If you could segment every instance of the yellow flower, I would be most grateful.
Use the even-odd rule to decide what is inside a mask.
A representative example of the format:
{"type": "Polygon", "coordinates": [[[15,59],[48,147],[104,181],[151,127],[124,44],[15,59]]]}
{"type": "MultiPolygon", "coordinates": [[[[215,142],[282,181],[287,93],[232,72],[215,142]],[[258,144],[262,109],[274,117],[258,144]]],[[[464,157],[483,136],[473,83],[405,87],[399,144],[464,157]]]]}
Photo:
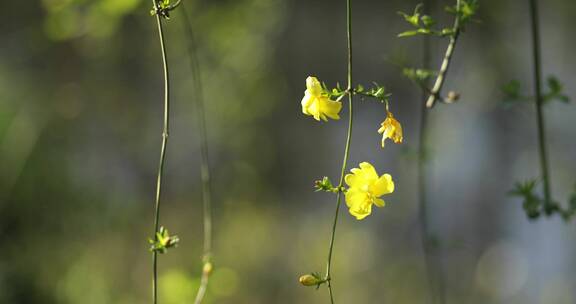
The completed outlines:
{"type": "Polygon", "coordinates": [[[393,116],[391,112],[387,111],[387,118],[381,123],[381,127],[378,131],[378,133],[382,134],[382,140],[381,144],[383,148],[385,145],[385,141],[387,138],[391,139],[395,143],[402,143],[403,137],[402,132],[402,128],[400,124],[393,116]]]}
{"type": "Polygon", "coordinates": [[[345,199],[351,215],[355,216],[358,221],[371,214],[372,204],[382,208],[386,203],[379,197],[394,192],[394,183],[390,174],[385,174],[379,177],[373,166],[367,162],[361,162],[358,168],[351,169],[352,173],[345,176],[345,182],[349,187],[345,194],[345,199]]]}
{"type": "Polygon", "coordinates": [[[327,117],[336,120],[340,118],[338,114],[343,106],[340,102],[331,100],[331,99],[323,94],[323,89],[321,84],[316,77],[310,76],[306,80],[306,85],[307,89],[301,102],[302,106],[302,112],[307,115],[313,116],[318,121],[322,120],[327,121],[327,117]]]}

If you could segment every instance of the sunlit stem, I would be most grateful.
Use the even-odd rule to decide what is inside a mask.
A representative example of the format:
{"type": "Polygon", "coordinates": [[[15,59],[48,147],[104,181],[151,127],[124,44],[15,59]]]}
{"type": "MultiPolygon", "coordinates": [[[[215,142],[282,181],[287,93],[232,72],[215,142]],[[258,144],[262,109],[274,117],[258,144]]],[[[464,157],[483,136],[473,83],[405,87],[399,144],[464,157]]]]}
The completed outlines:
{"type": "Polygon", "coordinates": [[[549,169],[547,156],[546,139],[545,124],[543,112],[543,105],[544,101],[541,86],[542,78],[541,69],[540,46],[539,19],[537,1],[535,0],[529,0],[530,6],[531,25],[533,49],[534,79],[534,85],[538,132],[538,138],[540,161],[544,192],[544,210],[548,215],[551,214],[553,208],[553,204],[551,200],[551,191],[549,169]]]}
{"type": "Polygon", "coordinates": [[[452,28],[453,33],[450,36],[450,40],[447,48],[439,71],[436,80],[432,89],[426,102],[426,106],[429,108],[433,107],[437,101],[442,99],[440,95],[443,86],[445,81],[446,75],[448,71],[453,55],[455,47],[461,31],[460,24],[460,15],[461,1],[457,0],[456,9],[456,14],[454,24],[452,28]]]}
{"type": "Polygon", "coordinates": [[[349,114],[347,135],[339,183],[337,188],[341,190],[337,193],[336,206],[330,241],[326,270],[325,279],[327,283],[331,302],[333,304],[334,302],[334,298],[332,286],[331,268],[332,262],[332,256],[340,206],[343,192],[341,191],[344,183],[344,178],[346,170],[350,147],[352,131],[353,116],[352,67],[352,41],[351,18],[351,0],[346,0],[347,8],[347,36],[348,58],[347,87],[346,94],[348,95],[349,107],[349,114]]]}
{"type": "MultiPolygon", "coordinates": [[[[163,29],[161,17],[159,14],[155,14],[156,18],[162,55],[164,82],[164,116],[162,138],[160,157],[157,176],[155,203],[154,236],[159,232],[159,227],[162,179],[169,131],[169,74],[163,29]]],[[[158,252],[154,250],[153,253],[153,303],[156,304],[158,296],[157,281],[157,276],[158,252]]],[[[154,7],[158,10],[158,3],[154,0],[152,0],[154,7]]]]}
{"type": "Polygon", "coordinates": [[[188,55],[193,76],[193,81],[194,101],[196,118],[200,139],[201,161],[200,167],[202,186],[203,216],[203,229],[204,233],[203,240],[203,263],[201,281],[194,302],[196,304],[201,303],[204,298],[208,284],[212,266],[212,217],[211,206],[212,196],[211,173],[209,162],[208,139],[202,86],[199,63],[196,54],[196,47],[194,33],[192,29],[191,22],[184,8],[184,4],[182,2],[182,14],[184,18],[183,26],[188,38],[188,55]]]}

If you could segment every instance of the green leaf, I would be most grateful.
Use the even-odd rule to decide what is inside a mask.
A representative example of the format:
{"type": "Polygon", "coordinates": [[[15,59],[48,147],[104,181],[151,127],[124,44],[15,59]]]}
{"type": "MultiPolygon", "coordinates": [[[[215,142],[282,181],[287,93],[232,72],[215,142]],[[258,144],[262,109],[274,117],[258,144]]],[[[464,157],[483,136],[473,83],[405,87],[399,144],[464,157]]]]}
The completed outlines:
{"type": "Polygon", "coordinates": [[[547,79],[547,84],[549,92],[543,96],[544,103],[552,100],[556,100],[560,101],[564,103],[569,103],[571,99],[567,96],[563,94],[563,84],[554,76],[549,76],[547,79]]]}
{"type": "Polygon", "coordinates": [[[559,80],[554,76],[550,76],[547,78],[547,82],[548,86],[552,93],[558,93],[562,91],[563,87],[559,80]]]}
{"type": "Polygon", "coordinates": [[[511,80],[511,81],[504,85],[502,88],[503,93],[507,96],[515,99],[519,97],[520,95],[520,82],[517,80],[511,80]]]}
{"type": "Polygon", "coordinates": [[[521,83],[517,80],[512,80],[502,86],[501,90],[504,96],[503,102],[508,104],[512,104],[520,102],[524,102],[533,101],[532,97],[521,95],[521,83]]]}
{"type": "Polygon", "coordinates": [[[457,5],[449,6],[445,7],[445,11],[451,14],[456,15],[460,22],[462,27],[467,22],[471,20],[476,13],[479,7],[478,0],[461,0],[459,10],[457,5]]]}
{"type": "Polygon", "coordinates": [[[399,34],[398,33],[398,37],[409,37],[414,36],[419,34],[418,30],[413,30],[411,31],[406,31],[399,34]]]}
{"type": "Polygon", "coordinates": [[[406,21],[415,27],[420,27],[419,20],[420,22],[419,15],[420,14],[410,15],[403,12],[398,12],[404,19],[406,21]]]}
{"type": "Polygon", "coordinates": [[[417,82],[421,82],[431,77],[436,74],[436,72],[431,70],[424,69],[404,68],[402,72],[404,76],[412,80],[417,82]]]}
{"type": "Polygon", "coordinates": [[[514,189],[510,191],[509,195],[518,196],[535,196],[533,193],[538,182],[536,179],[531,179],[523,182],[519,182],[515,183],[514,189]]]}
{"type": "Polygon", "coordinates": [[[421,17],[421,20],[424,26],[424,27],[429,28],[435,24],[436,23],[434,19],[431,16],[425,15],[421,17]]]}
{"type": "Polygon", "coordinates": [[[455,32],[454,29],[450,28],[443,28],[440,33],[441,36],[450,36],[454,35],[455,32]]]}
{"type": "Polygon", "coordinates": [[[416,31],[420,34],[430,34],[431,32],[431,30],[427,28],[421,28],[416,31]]]}

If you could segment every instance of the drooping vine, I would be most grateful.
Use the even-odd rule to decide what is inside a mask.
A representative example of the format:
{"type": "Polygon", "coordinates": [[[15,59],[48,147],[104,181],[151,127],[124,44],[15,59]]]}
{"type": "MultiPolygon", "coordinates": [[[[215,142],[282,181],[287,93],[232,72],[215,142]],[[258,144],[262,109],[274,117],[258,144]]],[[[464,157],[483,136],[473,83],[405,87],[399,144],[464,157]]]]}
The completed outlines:
{"type": "Polygon", "coordinates": [[[339,211],[343,195],[350,214],[358,220],[362,220],[371,214],[373,205],[382,208],[385,204],[381,197],[394,191],[395,185],[390,174],[379,175],[373,165],[368,162],[361,162],[358,168],[352,168],[350,174],[346,174],[347,164],[350,152],[353,122],[354,96],[367,97],[376,100],[385,105],[386,117],[377,131],[382,135],[381,144],[383,148],[387,138],[396,143],[401,143],[403,139],[402,127],[390,111],[389,95],[384,87],[376,83],[368,89],[361,85],[353,86],[352,10],[351,0],[346,0],[347,38],[348,60],[347,85],[345,90],[338,85],[334,88],[330,89],[315,77],[311,76],[306,79],[306,90],[301,103],[303,114],[311,116],[318,121],[339,120],[342,107],[341,98],[348,97],[348,125],[342,163],[338,182],[335,186],[327,176],[315,182],[316,191],[321,191],[336,194],[335,210],[331,230],[325,273],[322,275],[316,272],[300,276],[299,280],[302,285],[319,287],[326,284],[328,288],[330,303],[335,303],[332,269],[334,247],[339,215],[339,211]]]}
{"type": "Polygon", "coordinates": [[[158,168],[154,209],[154,236],[149,241],[151,245],[150,249],[153,256],[152,265],[153,275],[152,280],[153,304],[158,303],[158,253],[163,254],[170,248],[177,246],[179,240],[178,236],[171,236],[166,228],[160,225],[160,216],[161,198],[162,180],[166,156],[167,143],[168,143],[170,115],[170,86],[169,69],[165,41],[163,26],[163,20],[169,18],[170,12],[176,8],[180,3],[178,0],[175,4],[170,4],[170,0],[153,0],[153,8],[150,15],[155,16],[157,26],[162,57],[164,84],[164,100],[163,123],[160,157],[158,168]]]}

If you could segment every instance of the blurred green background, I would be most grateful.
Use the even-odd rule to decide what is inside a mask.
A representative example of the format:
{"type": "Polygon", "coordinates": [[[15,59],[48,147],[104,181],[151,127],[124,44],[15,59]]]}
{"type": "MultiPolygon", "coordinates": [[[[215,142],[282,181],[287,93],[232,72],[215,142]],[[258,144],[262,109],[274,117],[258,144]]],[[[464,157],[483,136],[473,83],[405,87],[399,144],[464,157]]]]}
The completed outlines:
{"type": "MultiPolygon", "coordinates": [[[[160,53],[154,19],[149,14],[151,2],[142,0],[71,0],[5,1],[0,3],[0,303],[149,303],[151,295],[151,260],[147,242],[152,230],[154,189],[162,119],[162,79],[160,53]]],[[[205,95],[214,186],[215,269],[205,303],[328,303],[327,291],[298,286],[298,275],[323,269],[334,205],[332,195],[313,192],[313,180],[325,175],[337,180],[345,136],[346,120],[321,124],[301,114],[300,105],[307,75],[315,75],[330,84],[346,81],[345,1],[265,0],[184,0],[195,33],[205,95]]],[[[504,106],[500,86],[512,79],[520,80],[527,95],[531,90],[531,55],[527,0],[482,0],[478,23],[470,25],[458,46],[446,87],[462,93],[459,104],[435,107],[430,114],[432,157],[430,176],[431,223],[446,274],[449,303],[576,303],[576,227],[557,218],[528,222],[518,200],[505,195],[515,181],[539,176],[533,105],[504,106]]],[[[396,63],[401,58],[418,67],[421,56],[421,39],[398,39],[394,36],[407,27],[396,11],[411,12],[418,1],[356,1],[353,14],[355,83],[383,82],[392,93],[392,110],[404,126],[405,143],[380,149],[377,129],[385,114],[381,105],[358,102],[350,166],[369,160],[381,172],[393,174],[397,191],[386,198],[387,208],[377,209],[365,221],[357,221],[343,209],[336,242],[333,275],[338,303],[427,303],[428,296],[418,224],[415,152],[419,117],[420,91],[402,75],[396,63]]],[[[162,304],[191,303],[200,280],[202,234],[198,138],[194,120],[192,82],[181,12],[175,11],[165,27],[173,87],[172,126],[168,152],[161,223],[180,236],[181,245],[160,258],[160,300],[162,304]]],[[[550,0],[541,2],[544,75],[554,74],[565,83],[566,94],[576,99],[576,67],[575,50],[576,1],[550,0]]],[[[554,197],[565,203],[576,179],[576,106],[552,102],[546,109],[554,197]]],[[[434,67],[440,62],[447,41],[438,40],[433,43],[434,67]]],[[[433,13],[446,25],[451,22],[441,9],[452,1],[438,1],[433,13]]]]}

